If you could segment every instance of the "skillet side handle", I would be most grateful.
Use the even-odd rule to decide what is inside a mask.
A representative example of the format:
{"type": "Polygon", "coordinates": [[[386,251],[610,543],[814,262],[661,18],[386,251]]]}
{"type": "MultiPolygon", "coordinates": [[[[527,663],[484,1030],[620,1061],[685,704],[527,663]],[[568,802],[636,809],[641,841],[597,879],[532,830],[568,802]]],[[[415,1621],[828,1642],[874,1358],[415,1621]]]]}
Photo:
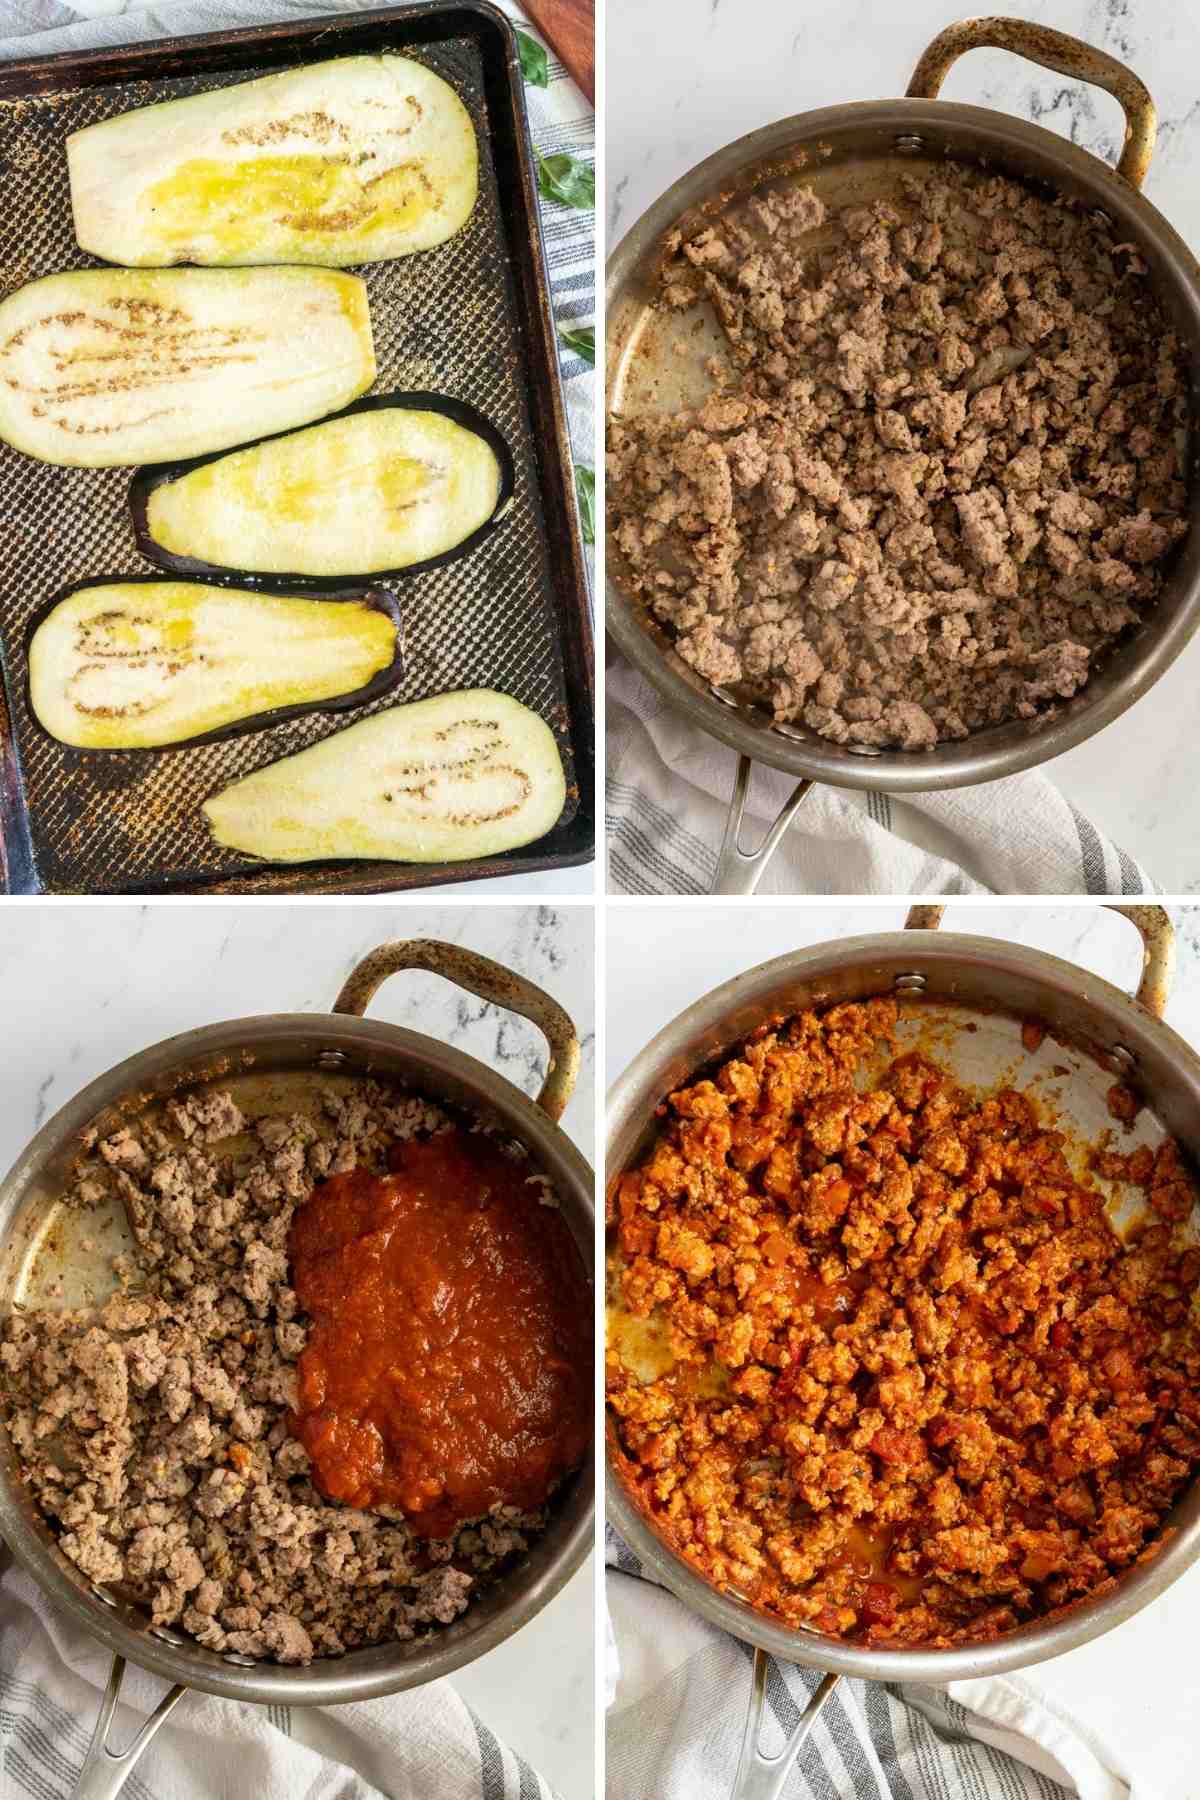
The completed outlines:
{"type": "Polygon", "coordinates": [[[914,904],[909,910],[905,920],[905,930],[937,930],[940,926],[945,910],[945,904],[914,904]]]}
{"type": "Polygon", "coordinates": [[[756,1648],[754,1654],[752,1686],[737,1774],[731,1800],[777,1800],[822,1708],[840,1677],[831,1673],[826,1674],[812,1696],[782,1750],[772,1757],[765,1756],[760,1749],[760,1733],[771,1659],[765,1651],[756,1648]]]}
{"type": "Polygon", "coordinates": [[[785,803],[757,849],[749,852],[741,848],[740,837],[753,765],[751,757],[741,755],[716,872],[711,892],[716,895],[749,895],[755,892],[768,863],[802,802],[806,799],[814,784],[811,780],[802,780],[785,803]]]}
{"type": "Polygon", "coordinates": [[[176,1684],[169,1689],[128,1747],[122,1753],[111,1750],[106,1741],[118,1698],[126,1665],[124,1657],[114,1655],[109,1679],[94,1733],[73,1794],[73,1800],[115,1800],[145,1749],[188,1688],[176,1684]]]}
{"type": "MultiPolygon", "coordinates": [[[[1160,1019],[1164,1016],[1173,981],[1175,965],[1175,930],[1168,914],[1162,906],[1132,906],[1112,904],[1107,908],[1130,920],[1141,936],[1143,945],[1143,968],[1135,999],[1150,1015],[1160,1019]]],[[[938,929],[945,911],[943,904],[915,904],[910,908],[905,921],[905,929],[938,929]]]]}
{"type": "Polygon", "coordinates": [[[1108,909],[1118,913],[1130,920],[1141,936],[1143,945],[1143,968],[1135,1000],[1156,1019],[1163,1019],[1173,983],[1176,953],[1175,930],[1167,911],[1161,906],[1137,906],[1111,905],[1108,909]]]}
{"type": "Polygon", "coordinates": [[[551,1053],[546,1076],[536,1102],[555,1122],[561,1117],[574,1089],[579,1072],[580,1046],[574,1025],[565,1010],[541,988],[490,959],[456,945],[434,940],[407,940],[384,944],[365,958],[351,973],[334,1003],[333,1012],[363,1017],[376,991],[387,977],[410,968],[435,973],[482,999],[531,1020],[545,1036],[551,1053]]]}
{"type": "Polygon", "coordinates": [[[1027,21],[996,16],[963,20],[943,30],[921,56],[906,92],[909,98],[935,99],[953,63],[968,50],[987,47],[1007,50],[1063,76],[1093,84],[1110,93],[1122,107],[1125,119],[1125,138],[1116,173],[1138,191],[1143,185],[1154,149],[1157,129],[1156,110],[1151,95],[1138,76],[1114,57],[1065,33],[1027,21]]]}

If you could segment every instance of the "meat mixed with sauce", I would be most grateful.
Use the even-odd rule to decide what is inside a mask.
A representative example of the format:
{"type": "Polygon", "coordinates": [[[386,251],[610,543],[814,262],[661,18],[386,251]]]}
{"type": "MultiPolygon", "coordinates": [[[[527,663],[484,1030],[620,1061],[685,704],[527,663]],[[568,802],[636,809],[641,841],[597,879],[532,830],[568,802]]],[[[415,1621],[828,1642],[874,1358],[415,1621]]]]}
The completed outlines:
{"type": "Polygon", "coordinates": [[[697,673],[838,744],[920,749],[1010,720],[1050,712],[1081,689],[1104,651],[1139,622],[1161,593],[1164,559],[1186,529],[1182,439],[1188,408],[1184,356],[1159,307],[1138,252],[1098,218],[1009,182],[950,165],[935,177],[904,180],[898,202],[848,207],[833,215],[807,187],[768,192],[736,216],[668,238],[660,282],[663,309],[710,302],[727,341],[710,396],[698,409],[622,416],[610,426],[607,494],[618,577],[647,604],[697,673]]]}
{"type": "Polygon", "coordinates": [[[517,1146],[487,1131],[463,1130],[435,1105],[372,1081],[336,1085],[313,1111],[246,1119],[228,1092],[199,1093],[87,1147],[68,1201],[86,1208],[120,1197],[133,1227],[137,1253],[117,1264],[122,1286],[100,1308],[15,1310],[0,1330],[0,1401],[29,1489],[67,1556],[87,1577],[143,1605],[155,1623],[184,1632],[210,1649],[298,1664],[453,1621],[546,1525],[551,1491],[587,1453],[592,1317],[585,1273],[549,1184],[517,1146]]]}
{"type": "Polygon", "coordinates": [[[608,1396],[620,1472],[654,1527],[702,1576],[794,1626],[877,1644],[937,1647],[992,1638],[1104,1589],[1154,1546],[1166,1515],[1200,1460],[1200,1333],[1190,1307],[1200,1273],[1200,1248],[1180,1230],[1198,1195],[1176,1146],[1093,1152],[1095,1174],[1133,1185],[1145,1203],[1139,1224],[1119,1238],[1092,1177],[1072,1174],[1061,1133],[1045,1125],[1029,1095],[1007,1089],[979,1099],[919,1052],[895,1057],[877,1082],[864,1075],[894,1048],[895,1003],[879,1000],[800,1015],[752,1039],[714,1073],[668,1096],[653,1154],[617,1184],[608,1396]]]}

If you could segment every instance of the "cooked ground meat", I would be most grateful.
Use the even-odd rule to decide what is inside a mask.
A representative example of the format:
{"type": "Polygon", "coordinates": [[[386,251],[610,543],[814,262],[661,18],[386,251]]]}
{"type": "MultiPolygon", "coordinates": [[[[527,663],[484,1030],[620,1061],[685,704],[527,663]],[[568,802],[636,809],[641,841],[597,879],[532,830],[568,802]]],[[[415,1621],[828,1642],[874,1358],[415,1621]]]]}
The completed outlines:
{"type": "Polygon", "coordinates": [[[898,201],[846,208],[832,217],[809,188],[771,192],[720,224],[669,237],[660,283],[665,310],[709,300],[727,339],[727,361],[712,364],[715,390],[699,409],[627,415],[610,424],[607,501],[618,576],[671,631],[678,653],[702,675],[837,743],[921,749],[1011,719],[1049,713],[1084,686],[1099,654],[1142,617],[1162,589],[1162,560],[1186,530],[1181,440],[1188,409],[1184,358],[1133,248],[1071,203],[1053,203],[1012,182],[951,166],[940,176],[902,181],[898,201]]]}
{"type": "Polygon", "coordinates": [[[32,1493],[66,1554],[85,1575],[143,1604],[155,1622],[185,1632],[210,1649],[296,1664],[384,1640],[409,1639],[422,1626],[450,1622],[546,1522],[546,1514],[501,1507],[442,1541],[414,1536],[399,1513],[360,1511],[327,1502],[308,1479],[309,1456],[287,1430],[297,1362],[308,1334],[288,1280],[286,1245],[293,1211],[322,1176],[360,1166],[382,1171],[389,1145],[449,1122],[436,1105],[373,1082],[357,1082],[329,1092],[322,1111],[246,1120],[227,1091],[198,1093],[97,1143],[91,1136],[70,1199],[90,1206],[115,1193],[125,1202],[138,1250],[119,1270],[125,1283],[99,1310],[15,1310],[0,1330],[0,1404],[32,1493]]]}
{"type": "Polygon", "coordinates": [[[1189,1306],[1200,1275],[1200,1250],[1179,1232],[1198,1195],[1174,1145],[1095,1153],[1096,1172],[1141,1186],[1148,1202],[1145,1221],[1123,1242],[1111,1228],[1099,1189],[1071,1174],[1061,1133],[1043,1126],[1030,1096],[1007,1088],[980,1099],[919,1053],[902,1055],[865,1089],[863,1067],[891,1043],[897,1008],[880,1000],[802,1014],[750,1041],[714,1074],[668,1096],[654,1152],[618,1184],[615,1226],[616,1313],[609,1352],[609,1400],[624,1476],[656,1529],[706,1578],[794,1625],[873,1643],[937,1646],[991,1638],[1106,1587],[1149,1548],[1200,1456],[1200,1333],[1189,1306]]]}

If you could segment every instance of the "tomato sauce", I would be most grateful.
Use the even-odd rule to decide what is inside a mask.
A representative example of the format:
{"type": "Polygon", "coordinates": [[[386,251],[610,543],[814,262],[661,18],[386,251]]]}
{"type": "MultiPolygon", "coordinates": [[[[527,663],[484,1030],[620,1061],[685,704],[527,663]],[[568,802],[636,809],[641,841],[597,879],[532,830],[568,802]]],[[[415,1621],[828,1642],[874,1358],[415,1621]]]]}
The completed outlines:
{"type": "MultiPolygon", "coordinates": [[[[841,1548],[830,1554],[828,1567],[849,1567],[869,1588],[890,1590],[900,1600],[910,1604],[920,1597],[923,1583],[920,1576],[898,1572],[888,1567],[894,1532],[891,1527],[859,1520],[849,1527],[841,1548]]],[[[875,1598],[877,1606],[881,1597],[877,1591],[875,1598]]]]}
{"type": "Polygon", "coordinates": [[[529,1164],[506,1157],[491,1137],[456,1129],[393,1146],[387,1176],[359,1170],[331,1177],[296,1211],[289,1238],[293,1285],[313,1324],[299,1364],[299,1399],[289,1427],[311,1456],[314,1482],[326,1497],[360,1508],[398,1507],[421,1536],[442,1538],[499,1502],[533,1510],[543,1502],[553,1484],[582,1461],[591,1435],[592,1302],[582,1262],[560,1212],[539,1202],[540,1184],[528,1182],[529,1164]]]}
{"type": "Polygon", "coordinates": [[[811,1305],[817,1324],[827,1326],[843,1322],[852,1314],[866,1281],[847,1280],[826,1284],[815,1273],[799,1270],[788,1270],[788,1285],[797,1301],[811,1305]]]}

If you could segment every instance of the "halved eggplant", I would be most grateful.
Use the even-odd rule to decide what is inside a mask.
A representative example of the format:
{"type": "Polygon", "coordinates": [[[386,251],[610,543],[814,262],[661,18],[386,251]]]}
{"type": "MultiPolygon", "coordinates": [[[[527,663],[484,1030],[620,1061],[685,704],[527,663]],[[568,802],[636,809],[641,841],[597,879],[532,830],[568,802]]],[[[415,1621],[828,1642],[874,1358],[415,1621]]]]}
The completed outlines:
{"type": "Polygon", "coordinates": [[[202,806],[214,838],[221,845],[270,862],[294,864],[319,859],[372,859],[427,863],[455,862],[508,850],[542,837],[560,819],[566,795],[563,768],[553,734],[540,717],[510,697],[484,688],[450,693],[386,711],[356,724],[299,753],[262,768],[213,796],[202,806]]]}
{"type": "Polygon", "coordinates": [[[437,245],[460,230],[475,206],[479,157],[472,120],[453,88],[423,65],[397,55],[363,55],[318,63],[130,112],[77,131],[66,140],[76,237],[81,248],[114,263],[143,266],[308,262],[335,267],[397,257],[437,245]]]}
{"type": "Polygon", "coordinates": [[[247,591],[145,577],[91,581],[54,600],[34,624],[28,647],[29,706],[43,728],[60,742],[86,750],[126,750],[185,745],[264,727],[300,713],[361,705],[386,693],[402,673],[398,607],[383,589],[327,598],[247,591]]]}
{"type": "Polygon", "coordinates": [[[375,364],[366,288],[361,278],[327,269],[274,268],[237,270],[82,270],[46,277],[18,289],[0,304],[0,437],[28,455],[55,464],[102,467],[175,460],[221,449],[324,417],[363,392],[374,380],[375,364]]]}
{"type": "Polygon", "coordinates": [[[221,456],[138,473],[129,497],[139,548],[148,559],[181,574],[272,574],[297,582],[415,572],[467,552],[494,523],[514,489],[513,459],[504,438],[474,406],[436,394],[406,393],[362,399],[334,419],[221,456]]]}

